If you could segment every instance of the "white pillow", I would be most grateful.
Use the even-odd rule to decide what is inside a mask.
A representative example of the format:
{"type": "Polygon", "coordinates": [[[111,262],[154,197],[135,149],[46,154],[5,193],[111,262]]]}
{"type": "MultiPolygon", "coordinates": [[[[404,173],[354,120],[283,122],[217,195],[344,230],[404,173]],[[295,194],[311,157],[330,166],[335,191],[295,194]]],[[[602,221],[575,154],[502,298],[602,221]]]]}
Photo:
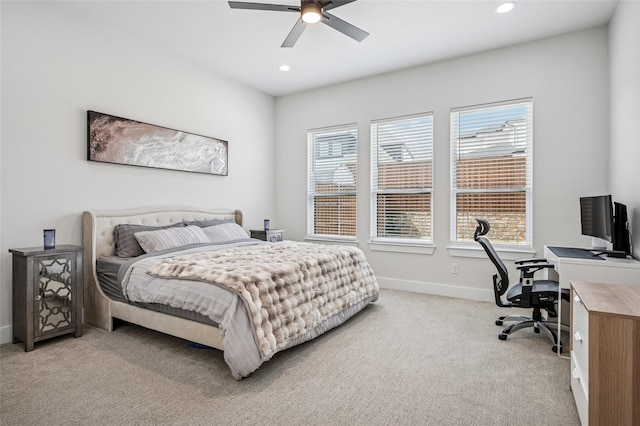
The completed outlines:
{"type": "Polygon", "coordinates": [[[242,227],[235,223],[225,223],[208,227],[202,228],[204,232],[211,242],[224,242],[236,240],[250,238],[246,232],[242,227]]]}
{"type": "Polygon", "coordinates": [[[206,243],[210,242],[207,236],[200,227],[194,226],[185,226],[187,227],[172,228],[153,231],[142,231],[134,234],[135,238],[146,253],[150,253],[171,248],[179,247],[192,244],[201,243],[206,243]]]}

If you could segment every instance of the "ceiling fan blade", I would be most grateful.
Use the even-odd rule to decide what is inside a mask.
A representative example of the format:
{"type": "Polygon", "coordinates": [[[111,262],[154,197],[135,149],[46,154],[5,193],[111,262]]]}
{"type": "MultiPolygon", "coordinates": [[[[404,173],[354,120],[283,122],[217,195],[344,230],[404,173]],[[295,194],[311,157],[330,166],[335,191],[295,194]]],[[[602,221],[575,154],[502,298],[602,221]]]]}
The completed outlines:
{"type": "Polygon", "coordinates": [[[280,47],[293,47],[308,24],[306,23],[300,18],[296,23],[283,43],[280,47]]]}
{"type": "Polygon", "coordinates": [[[329,13],[323,11],[323,17],[322,22],[329,26],[346,35],[359,42],[365,39],[369,34],[369,33],[329,13]]]}
{"type": "Polygon", "coordinates": [[[264,10],[273,11],[299,12],[300,12],[300,7],[298,7],[287,5],[268,4],[262,3],[241,2],[235,1],[228,1],[230,8],[239,9],[264,10]]]}
{"type": "Polygon", "coordinates": [[[355,1],[357,0],[345,0],[343,1],[331,1],[330,4],[329,4],[323,8],[324,11],[336,8],[355,1]]]}

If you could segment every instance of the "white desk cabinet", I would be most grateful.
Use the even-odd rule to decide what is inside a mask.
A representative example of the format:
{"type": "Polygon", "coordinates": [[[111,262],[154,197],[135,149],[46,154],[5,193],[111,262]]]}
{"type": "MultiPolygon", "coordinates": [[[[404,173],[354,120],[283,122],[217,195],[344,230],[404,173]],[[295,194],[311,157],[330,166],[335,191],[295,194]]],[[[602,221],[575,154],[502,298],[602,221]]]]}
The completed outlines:
{"type": "MultiPolygon", "coordinates": [[[[589,259],[557,256],[548,246],[544,246],[544,257],[555,267],[551,269],[544,269],[544,277],[559,281],[560,289],[569,287],[569,283],[577,281],[605,283],[609,284],[640,285],[640,261],[630,258],[611,258],[605,257],[598,259],[589,259]]],[[[568,322],[567,309],[562,307],[563,304],[558,304],[558,327],[568,322]]]]}
{"type": "Polygon", "coordinates": [[[626,426],[640,425],[640,286],[599,284],[571,281],[571,387],[578,410],[581,422],[584,426],[611,425],[626,426]]]}

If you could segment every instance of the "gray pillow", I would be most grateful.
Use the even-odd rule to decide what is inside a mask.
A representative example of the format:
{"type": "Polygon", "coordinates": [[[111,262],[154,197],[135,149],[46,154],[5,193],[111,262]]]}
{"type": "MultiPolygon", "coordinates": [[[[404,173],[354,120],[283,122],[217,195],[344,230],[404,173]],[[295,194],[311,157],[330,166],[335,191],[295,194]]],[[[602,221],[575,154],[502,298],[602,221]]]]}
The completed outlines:
{"type": "Polygon", "coordinates": [[[195,226],[186,226],[186,227],[149,231],[143,231],[135,233],[135,237],[138,241],[143,249],[146,253],[151,253],[177,247],[200,243],[210,243],[209,239],[205,234],[202,228],[195,226]]]}
{"type": "Polygon", "coordinates": [[[244,229],[235,223],[223,223],[225,224],[214,225],[216,226],[207,227],[202,229],[211,242],[224,242],[236,240],[249,238],[248,234],[244,230],[244,229]]]}
{"type": "Polygon", "coordinates": [[[155,226],[141,225],[123,224],[117,225],[114,229],[115,251],[115,255],[119,257],[135,257],[146,254],[136,239],[134,235],[137,232],[158,230],[176,227],[183,227],[184,223],[175,223],[177,224],[162,226],[155,226]]]}
{"type": "Polygon", "coordinates": [[[208,220],[195,221],[181,222],[186,226],[197,226],[203,228],[204,228],[221,224],[226,223],[235,223],[235,221],[231,219],[212,219],[208,220]]]}

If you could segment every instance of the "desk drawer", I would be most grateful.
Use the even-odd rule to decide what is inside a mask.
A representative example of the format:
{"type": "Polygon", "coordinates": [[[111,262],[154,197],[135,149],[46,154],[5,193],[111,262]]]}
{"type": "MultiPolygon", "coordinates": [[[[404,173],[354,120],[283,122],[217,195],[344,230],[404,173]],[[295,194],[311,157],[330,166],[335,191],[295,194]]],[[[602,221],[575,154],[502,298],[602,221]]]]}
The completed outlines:
{"type": "Polygon", "coordinates": [[[588,375],[589,369],[589,314],[581,300],[577,294],[573,293],[573,297],[572,301],[573,307],[573,319],[571,331],[572,347],[571,355],[581,373],[581,377],[585,385],[585,389],[588,389],[588,385],[589,379],[588,375]]]}
{"type": "Polygon", "coordinates": [[[578,412],[580,420],[582,425],[587,426],[588,424],[588,411],[589,413],[588,393],[586,383],[583,382],[580,370],[575,361],[574,355],[572,352],[571,359],[571,388],[578,412]]]}

